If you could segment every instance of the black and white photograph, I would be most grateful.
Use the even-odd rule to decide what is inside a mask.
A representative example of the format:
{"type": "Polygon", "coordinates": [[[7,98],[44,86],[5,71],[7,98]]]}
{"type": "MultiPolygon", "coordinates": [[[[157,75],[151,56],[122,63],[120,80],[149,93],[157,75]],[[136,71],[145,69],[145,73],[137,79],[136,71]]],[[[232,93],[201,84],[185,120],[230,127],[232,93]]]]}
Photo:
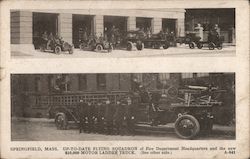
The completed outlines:
{"type": "Polygon", "coordinates": [[[235,114],[235,73],[205,73],[106,73],[84,74],[80,73],[76,74],[11,74],[11,141],[84,141],[95,140],[99,141],[108,140],[188,140],[235,140],[235,129],[236,125],[235,114]]]}
{"type": "Polygon", "coordinates": [[[170,159],[187,158],[193,159],[210,158],[216,159],[225,158],[245,159],[250,157],[249,145],[250,133],[249,116],[250,112],[249,61],[249,3],[245,0],[153,0],[59,0],[40,1],[36,0],[1,0],[0,5],[0,100],[1,107],[0,120],[0,158],[55,159],[53,158],[112,159],[168,158],[170,159]]]}
{"type": "Polygon", "coordinates": [[[20,9],[14,10],[10,10],[11,54],[11,58],[48,58],[52,57],[56,58],[61,57],[69,58],[74,57],[123,57],[128,58],[145,57],[192,56],[190,57],[203,56],[236,56],[236,50],[235,12],[235,8],[175,8],[139,9],[84,9],[72,10],[68,9],[46,10],[39,9],[29,10],[24,10],[20,9]]]}

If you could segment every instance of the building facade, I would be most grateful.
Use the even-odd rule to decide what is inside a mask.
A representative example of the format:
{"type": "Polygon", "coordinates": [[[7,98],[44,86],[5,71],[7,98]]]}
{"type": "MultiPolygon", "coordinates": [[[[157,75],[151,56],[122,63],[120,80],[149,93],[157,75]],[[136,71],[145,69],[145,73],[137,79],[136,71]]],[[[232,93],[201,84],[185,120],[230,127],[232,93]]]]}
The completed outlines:
{"type": "Polygon", "coordinates": [[[214,8],[208,9],[202,8],[204,9],[186,9],[185,16],[185,28],[186,32],[194,31],[197,24],[200,24],[203,29],[203,34],[204,40],[207,40],[207,36],[210,29],[214,27],[215,24],[217,24],[219,28],[220,32],[220,35],[224,38],[224,42],[229,43],[235,44],[235,35],[236,37],[235,28],[235,9],[233,8],[214,8]]]}
{"type": "Polygon", "coordinates": [[[158,33],[162,28],[167,29],[174,32],[177,36],[184,36],[185,27],[184,23],[185,13],[185,9],[164,9],[160,10],[150,9],[108,9],[110,10],[100,9],[97,10],[93,9],[87,10],[11,10],[11,44],[23,44],[30,45],[35,42],[37,37],[41,36],[44,31],[62,36],[64,40],[75,45],[77,44],[79,37],[79,32],[82,28],[87,29],[89,34],[93,33],[96,34],[103,34],[105,29],[110,29],[114,25],[118,28],[124,31],[130,30],[134,30],[143,26],[151,29],[153,33],[158,33]]]}
{"type": "MultiPolygon", "coordinates": [[[[137,73],[133,74],[125,73],[109,73],[107,74],[13,74],[11,77],[11,92],[12,114],[13,116],[36,117],[46,117],[50,106],[54,104],[70,105],[74,105],[78,103],[80,99],[103,100],[102,99],[107,97],[107,92],[112,99],[131,90],[133,85],[132,82],[135,78],[150,91],[162,91],[174,86],[178,88],[187,85],[209,86],[210,84],[217,86],[221,89],[230,90],[234,83],[235,78],[233,73],[137,73]]],[[[232,99],[227,100],[227,108],[231,111],[232,99]]]]}

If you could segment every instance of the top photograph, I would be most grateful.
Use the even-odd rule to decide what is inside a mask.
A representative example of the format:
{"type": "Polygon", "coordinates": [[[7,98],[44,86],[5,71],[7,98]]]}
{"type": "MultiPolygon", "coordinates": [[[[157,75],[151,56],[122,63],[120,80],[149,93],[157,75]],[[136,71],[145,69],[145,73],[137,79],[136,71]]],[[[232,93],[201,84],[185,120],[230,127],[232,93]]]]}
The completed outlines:
{"type": "Polygon", "coordinates": [[[235,8],[188,8],[176,9],[163,8],[159,9],[111,9],[53,10],[10,10],[10,27],[11,57],[14,58],[73,58],[96,58],[103,57],[126,58],[149,57],[171,57],[175,56],[179,57],[198,56],[235,56],[236,52],[235,10],[235,8]]]}

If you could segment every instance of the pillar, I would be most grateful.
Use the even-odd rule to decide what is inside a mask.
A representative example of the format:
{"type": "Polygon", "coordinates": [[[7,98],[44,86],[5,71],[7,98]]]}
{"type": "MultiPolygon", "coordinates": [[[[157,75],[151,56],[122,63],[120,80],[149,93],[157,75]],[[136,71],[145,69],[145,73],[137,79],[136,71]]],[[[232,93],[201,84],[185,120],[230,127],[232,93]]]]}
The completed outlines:
{"type": "Polygon", "coordinates": [[[136,17],[128,17],[127,20],[127,31],[134,30],[136,29],[136,17]]]}
{"type": "Polygon", "coordinates": [[[58,17],[58,35],[62,37],[64,40],[65,41],[71,44],[72,44],[72,14],[66,13],[60,13],[58,17]]]}
{"type": "Polygon", "coordinates": [[[11,12],[11,44],[32,44],[32,12],[28,11],[15,11],[11,12]]]}
{"type": "Polygon", "coordinates": [[[151,22],[152,29],[152,33],[155,34],[155,33],[159,33],[162,28],[162,18],[153,18],[151,22]]]}
{"type": "Polygon", "coordinates": [[[183,18],[178,18],[177,21],[177,26],[176,24],[177,28],[177,35],[176,33],[177,37],[181,37],[179,36],[184,37],[185,35],[185,19],[183,18]]]}
{"type": "Polygon", "coordinates": [[[92,27],[93,29],[94,34],[98,35],[96,36],[103,35],[104,29],[104,19],[103,15],[95,15],[93,19],[92,27]]]}

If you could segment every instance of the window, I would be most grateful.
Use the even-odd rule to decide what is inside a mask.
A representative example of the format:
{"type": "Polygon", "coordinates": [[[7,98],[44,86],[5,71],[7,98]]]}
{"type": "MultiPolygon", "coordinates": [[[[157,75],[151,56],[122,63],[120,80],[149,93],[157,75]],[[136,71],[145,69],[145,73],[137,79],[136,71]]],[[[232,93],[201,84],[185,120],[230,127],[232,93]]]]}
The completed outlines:
{"type": "Polygon", "coordinates": [[[87,80],[86,75],[82,75],[82,74],[78,76],[78,79],[79,91],[82,91],[87,89],[87,80]]]}
{"type": "Polygon", "coordinates": [[[41,82],[40,77],[35,77],[35,90],[36,92],[40,92],[41,90],[41,82]]]}
{"type": "Polygon", "coordinates": [[[106,88],[106,75],[104,74],[97,74],[97,89],[100,90],[105,90],[106,88]]]}

